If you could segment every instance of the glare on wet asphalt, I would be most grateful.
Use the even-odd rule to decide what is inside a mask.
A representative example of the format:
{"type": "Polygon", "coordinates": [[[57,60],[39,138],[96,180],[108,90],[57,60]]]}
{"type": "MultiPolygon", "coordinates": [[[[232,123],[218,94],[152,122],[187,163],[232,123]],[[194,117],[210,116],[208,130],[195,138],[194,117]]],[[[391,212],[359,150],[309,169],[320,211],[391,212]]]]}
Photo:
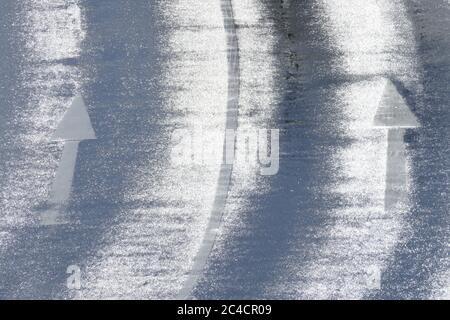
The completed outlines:
{"type": "Polygon", "coordinates": [[[447,1],[329,0],[302,1],[280,0],[149,1],[9,0],[0,5],[2,51],[0,85],[2,118],[0,124],[0,298],[112,299],[246,299],[339,299],[444,298],[449,296],[449,136],[448,84],[450,7],[447,1]]]}

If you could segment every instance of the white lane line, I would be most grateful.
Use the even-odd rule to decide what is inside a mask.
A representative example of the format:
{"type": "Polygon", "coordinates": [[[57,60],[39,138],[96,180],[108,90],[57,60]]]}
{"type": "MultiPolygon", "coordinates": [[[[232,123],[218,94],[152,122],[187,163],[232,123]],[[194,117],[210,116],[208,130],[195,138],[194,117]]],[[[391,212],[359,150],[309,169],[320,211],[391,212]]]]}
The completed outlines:
{"type": "Polygon", "coordinates": [[[63,224],[68,222],[64,214],[64,210],[70,197],[75,169],[79,143],[84,140],[89,140],[96,139],[85,104],[81,95],[77,95],[68,111],[67,111],[52,138],[53,141],[65,141],[63,153],[50,194],[49,204],[50,208],[41,214],[41,225],[54,225],[63,224]]]}
{"type": "MultiPolygon", "coordinates": [[[[203,273],[204,268],[214,245],[222,220],[228,194],[233,168],[233,164],[222,163],[220,170],[216,193],[211,213],[201,246],[196,255],[193,265],[183,286],[178,295],[178,299],[188,299],[192,298],[192,294],[195,287],[203,273]]],[[[228,96],[226,121],[225,130],[236,130],[238,126],[238,116],[240,81],[239,56],[239,47],[236,27],[234,21],[233,9],[231,0],[221,0],[221,5],[227,41],[228,81],[228,96]]],[[[226,154],[226,142],[224,139],[223,156],[226,154]]]]}

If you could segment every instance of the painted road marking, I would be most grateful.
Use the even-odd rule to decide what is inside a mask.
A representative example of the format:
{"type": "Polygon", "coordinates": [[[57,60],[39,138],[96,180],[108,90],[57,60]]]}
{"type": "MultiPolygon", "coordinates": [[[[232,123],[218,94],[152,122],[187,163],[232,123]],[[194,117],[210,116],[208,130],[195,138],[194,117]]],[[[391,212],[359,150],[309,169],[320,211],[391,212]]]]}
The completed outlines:
{"type": "MultiPolygon", "coordinates": [[[[193,265],[182,288],[178,294],[178,299],[188,299],[192,298],[193,291],[203,273],[204,268],[214,245],[221,224],[229,189],[233,169],[233,165],[226,162],[221,165],[214,203],[201,246],[194,259],[193,265]]],[[[230,129],[236,131],[238,124],[238,115],[240,82],[239,51],[239,47],[236,26],[234,20],[233,10],[231,0],[221,0],[221,6],[224,23],[224,28],[226,33],[227,43],[228,79],[228,92],[226,121],[225,130],[230,129]]],[[[223,150],[224,158],[227,153],[226,146],[228,145],[225,139],[223,150]]],[[[227,139],[227,134],[224,138],[227,139]]]]}
{"type": "Polygon", "coordinates": [[[378,128],[383,128],[388,129],[387,140],[387,159],[386,176],[385,199],[385,210],[388,211],[399,208],[406,204],[407,198],[407,171],[406,148],[404,140],[405,130],[408,128],[419,128],[420,124],[417,118],[411,111],[404,99],[398,91],[392,81],[387,80],[383,95],[378,109],[374,119],[374,126],[378,128]]]}
{"type": "Polygon", "coordinates": [[[71,106],[64,116],[53,136],[51,141],[65,141],[63,153],[50,193],[50,198],[48,202],[50,208],[41,214],[41,225],[54,225],[63,224],[68,222],[64,214],[70,196],[75,169],[79,143],[84,140],[95,140],[96,136],[89,117],[85,103],[81,95],[77,95],[74,100],[71,106]]]}

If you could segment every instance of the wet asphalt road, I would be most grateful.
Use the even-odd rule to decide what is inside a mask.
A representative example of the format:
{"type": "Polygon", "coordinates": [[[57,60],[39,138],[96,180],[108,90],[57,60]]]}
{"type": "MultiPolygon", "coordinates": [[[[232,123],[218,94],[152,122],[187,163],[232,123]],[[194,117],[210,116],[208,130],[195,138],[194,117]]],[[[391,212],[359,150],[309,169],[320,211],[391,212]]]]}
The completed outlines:
{"type": "MultiPolygon", "coordinates": [[[[1,73],[0,166],[0,298],[83,299],[93,298],[158,299],[184,298],[369,299],[449,298],[449,228],[450,140],[448,101],[450,5],[446,0],[251,1],[169,1],[6,0],[0,6],[1,73]],[[50,140],[75,95],[82,94],[97,138],[79,143],[70,199],[61,214],[69,223],[43,226],[40,216],[49,209],[52,187],[65,143],[50,140]],[[227,181],[220,164],[224,131],[236,122],[239,128],[280,129],[280,165],[276,176],[262,176],[258,167],[236,160],[227,181]],[[203,137],[219,136],[217,151],[196,164],[175,164],[171,156],[180,143],[172,138],[174,130],[199,131],[203,137]],[[397,91],[421,126],[402,129],[399,134],[388,133],[396,128],[375,126],[374,119],[382,102],[395,100],[397,91]],[[80,288],[67,287],[69,265],[80,269],[80,288]]],[[[237,144],[236,159],[249,151],[237,144]]]]}

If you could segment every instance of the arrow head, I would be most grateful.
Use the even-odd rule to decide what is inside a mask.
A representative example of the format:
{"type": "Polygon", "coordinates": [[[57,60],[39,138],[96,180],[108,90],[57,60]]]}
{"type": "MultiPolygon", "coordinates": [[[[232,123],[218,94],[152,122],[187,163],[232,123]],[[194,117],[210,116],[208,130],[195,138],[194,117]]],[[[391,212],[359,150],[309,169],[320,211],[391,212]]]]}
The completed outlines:
{"type": "Polygon", "coordinates": [[[391,80],[387,79],[382,98],[374,119],[374,126],[378,127],[397,128],[416,128],[421,126],[417,118],[411,111],[408,105],[391,80]]]}
{"type": "Polygon", "coordinates": [[[57,128],[51,140],[54,141],[77,141],[97,139],[90,120],[84,100],[80,94],[78,94],[73,101],[71,106],[64,116],[57,128]]]}

